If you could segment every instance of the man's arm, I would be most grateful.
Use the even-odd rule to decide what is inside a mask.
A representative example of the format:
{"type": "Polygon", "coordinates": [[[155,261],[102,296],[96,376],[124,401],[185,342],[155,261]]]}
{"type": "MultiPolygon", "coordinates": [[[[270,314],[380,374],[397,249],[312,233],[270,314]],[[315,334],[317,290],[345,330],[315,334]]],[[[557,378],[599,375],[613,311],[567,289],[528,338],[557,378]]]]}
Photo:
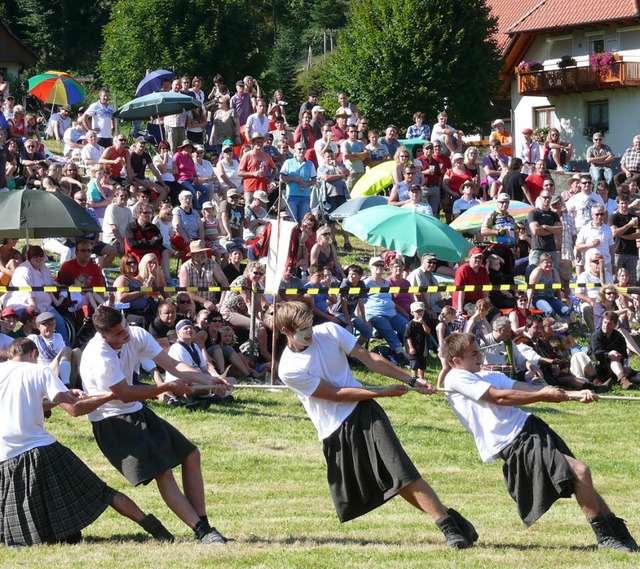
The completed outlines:
{"type": "Polygon", "coordinates": [[[401,396],[408,392],[407,386],[398,384],[392,385],[379,390],[374,391],[359,387],[347,387],[341,388],[333,385],[321,379],[319,384],[312,396],[320,399],[324,399],[339,402],[349,402],[369,400],[375,398],[401,396]]]}
{"type": "Polygon", "coordinates": [[[53,400],[53,403],[61,407],[66,412],[73,417],[85,415],[93,411],[105,403],[116,398],[113,393],[97,396],[89,396],[81,390],[71,390],[69,391],[59,392],[53,400]]]}
{"type": "MultiPolygon", "coordinates": [[[[505,390],[497,389],[491,386],[481,398],[481,400],[492,404],[504,406],[520,406],[539,402],[558,403],[570,400],[568,394],[562,389],[551,386],[538,387],[522,382],[516,382],[513,388],[505,390]]],[[[583,390],[579,392],[582,397],[581,401],[585,403],[594,402],[595,398],[592,392],[588,390],[583,390]]]]}

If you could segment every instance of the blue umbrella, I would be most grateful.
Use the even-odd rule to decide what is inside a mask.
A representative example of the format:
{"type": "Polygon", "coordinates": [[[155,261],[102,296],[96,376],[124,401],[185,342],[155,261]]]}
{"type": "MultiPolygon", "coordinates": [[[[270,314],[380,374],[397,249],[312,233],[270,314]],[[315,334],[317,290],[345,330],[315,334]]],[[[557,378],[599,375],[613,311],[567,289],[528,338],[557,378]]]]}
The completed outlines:
{"type": "Polygon", "coordinates": [[[136,89],[136,97],[140,97],[160,90],[163,80],[174,80],[175,74],[171,71],[160,69],[148,74],[141,80],[136,89]]]}
{"type": "Polygon", "coordinates": [[[381,205],[387,205],[388,198],[378,195],[374,195],[370,196],[365,196],[351,199],[337,208],[328,215],[332,218],[330,219],[339,220],[344,219],[362,210],[381,205]]]}
{"type": "Polygon", "coordinates": [[[114,118],[118,118],[129,121],[136,121],[176,114],[186,111],[192,110],[200,106],[199,102],[194,98],[180,93],[170,92],[157,92],[134,99],[130,101],[118,109],[114,114],[114,118]]]}

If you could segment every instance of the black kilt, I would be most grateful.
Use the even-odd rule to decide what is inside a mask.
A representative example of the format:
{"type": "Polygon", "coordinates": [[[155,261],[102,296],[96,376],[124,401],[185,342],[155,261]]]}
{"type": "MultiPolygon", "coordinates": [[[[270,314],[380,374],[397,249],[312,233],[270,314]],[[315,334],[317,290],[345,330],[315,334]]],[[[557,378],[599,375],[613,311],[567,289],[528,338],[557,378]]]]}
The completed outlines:
{"type": "Polygon", "coordinates": [[[108,486],[99,478],[70,450],[56,442],[50,445],[34,448],[0,464],[0,540],[9,546],[31,545],[45,543],[55,543],[79,531],[97,519],[112,502],[116,491],[108,486]]]}
{"type": "Polygon", "coordinates": [[[564,441],[539,417],[531,415],[527,420],[521,432],[511,445],[501,451],[500,456],[504,461],[503,472],[508,492],[517,504],[518,513],[525,524],[531,527],[559,498],[570,498],[574,491],[574,475],[563,455],[574,456],[564,441]]]}
{"type": "Polygon", "coordinates": [[[147,484],[162,473],[179,465],[197,447],[192,443],[174,427],[145,406],[140,410],[130,414],[114,416],[92,423],[93,433],[100,449],[113,466],[124,475],[132,485],[147,484]]]}
{"type": "Polygon", "coordinates": [[[404,450],[394,431],[386,414],[380,405],[372,400],[360,401],[352,413],[335,432],[323,440],[323,450],[327,464],[328,481],[337,514],[342,523],[360,516],[380,506],[392,498],[407,485],[420,478],[420,474],[404,450]]]}

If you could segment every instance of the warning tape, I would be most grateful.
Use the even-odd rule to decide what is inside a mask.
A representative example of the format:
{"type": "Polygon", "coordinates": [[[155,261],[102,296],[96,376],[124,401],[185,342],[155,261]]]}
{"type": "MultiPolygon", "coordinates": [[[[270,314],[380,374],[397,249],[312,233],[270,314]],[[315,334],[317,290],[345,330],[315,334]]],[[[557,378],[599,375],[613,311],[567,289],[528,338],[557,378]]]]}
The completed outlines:
{"type": "MultiPolygon", "coordinates": [[[[526,284],[476,285],[442,285],[401,287],[397,286],[377,287],[341,287],[295,288],[283,288],[278,290],[281,294],[290,295],[306,294],[311,295],[344,294],[353,295],[388,293],[394,294],[401,293],[409,293],[413,294],[421,292],[433,293],[440,292],[510,291],[515,290],[525,291],[530,289],[539,290],[559,290],[563,288],[562,283],[544,284],[539,283],[534,285],[526,284]]],[[[219,292],[232,291],[237,292],[251,289],[245,286],[201,286],[197,287],[191,286],[186,287],[176,286],[152,287],[147,286],[139,287],[117,287],[111,286],[85,287],[58,285],[49,285],[45,286],[0,286],[0,295],[9,292],[94,292],[98,293],[127,292],[159,293],[166,292],[172,293],[181,292],[219,292]]],[[[568,283],[568,289],[602,287],[601,283],[568,283]]],[[[627,293],[640,294],[640,287],[615,287],[619,292],[627,293]]],[[[275,294],[271,291],[259,291],[265,294],[275,294]]]]}

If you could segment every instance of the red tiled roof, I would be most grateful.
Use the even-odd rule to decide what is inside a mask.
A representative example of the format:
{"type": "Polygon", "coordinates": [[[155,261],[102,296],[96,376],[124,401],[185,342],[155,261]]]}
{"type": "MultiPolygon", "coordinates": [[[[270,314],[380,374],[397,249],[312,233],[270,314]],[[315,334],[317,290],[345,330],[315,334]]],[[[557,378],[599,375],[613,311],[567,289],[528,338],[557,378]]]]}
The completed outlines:
{"type": "MultiPolygon", "coordinates": [[[[573,27],[597,23],[638,18],[639,14],[638,0],[539,0],[536,6],[526,10],[521,1],[514,4],[520,8],[520,17],[507,26],[506,33],[543,30],[573,27]]],[[[489,4],[493,5],[496,0],[489,0],[489,4]]]]}
{"type": "Polygon", "coordinates": [[[498,46],[501,51],[504,49],[509,39],[508,32],[509,28],[515,24],[525,14],[529,13],[534,7],[540,3],[540,0],[487,0],[487,4],[491,9],[491,14],[498,19],[497,26],[497,31],[494,37],[498,46]]]}

